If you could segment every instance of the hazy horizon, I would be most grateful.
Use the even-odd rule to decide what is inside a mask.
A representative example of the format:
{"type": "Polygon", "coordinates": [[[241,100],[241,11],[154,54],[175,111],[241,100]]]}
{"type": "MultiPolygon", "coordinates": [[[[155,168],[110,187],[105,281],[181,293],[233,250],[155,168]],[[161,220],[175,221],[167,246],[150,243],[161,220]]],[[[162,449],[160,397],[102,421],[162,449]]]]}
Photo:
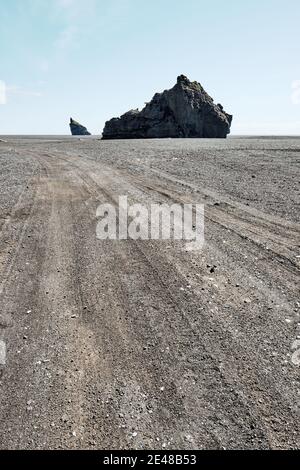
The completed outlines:
{"type": "Polygon", "coordinates": [[[178,0],[153,1],[142,4],[136,0],[113,0],[109,3],[101,0],[11,0],[1,8],[0,45],[1,62],[0,81],[0,135],[68,135],[70,115],[81,123],[94,135],[101,135],[106,120],[119,116],[130,109],[143,107],[156,93],[172,87],[178,75],[185,74],[192,80],[199,81],[216,102],[222,104],[227,113],[233,114],[231,136],[300,136],[300,66],[298,58],[300,53],[300,3],[296,0],[254,0],[250,2],[212,0],[209,4],[201,0],[182,2],[178,0]]]}
{"type": "MultiPolygon", "coordinates": [[[[70,134],[0,134],[0,138],[8,138],[12,137],[19,138],[69,138],[77,140],[97,138],[101,138],[103,134],[92,134],[89,136],[72,135],[70,134]]],[[[268,140],[275,139],[300,139],[300,134],[261,134],[229,134],[225,140],[232,139],[264,139],[268,140]]],[[[162,138],[158,138],[136,139],[125,139],[128,140],[171,140],[185,139],[192,140],[213,140],[210,138],[201,138],[197,137],[189,138],[177,138],[166,137],[162,138]]],[[[223,140],[225,139],[215,138],[217,140],[223,140]]],[[[105,142],[109,142],[112,140],[105,140],[105,142]]],[[[123,140],[121,139],[113,139],[116,140],[123,140]]]]}

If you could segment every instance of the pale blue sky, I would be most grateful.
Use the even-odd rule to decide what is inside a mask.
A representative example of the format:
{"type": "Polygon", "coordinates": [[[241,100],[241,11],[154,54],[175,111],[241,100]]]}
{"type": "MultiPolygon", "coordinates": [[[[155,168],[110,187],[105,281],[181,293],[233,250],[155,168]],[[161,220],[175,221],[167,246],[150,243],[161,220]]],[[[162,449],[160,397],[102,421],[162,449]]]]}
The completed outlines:
{"type": "Polygon", "coordinates": [[[145,101],[149,101],[154,93],[173,86],[179,73],[201,83],[212,97],[234,115],[232,134],[300,134],[300,0],[292,0],[72,0],[0,0],[0,80],[6,84],[6,104],[0,104],[0,134],[69,134],[68,121],[70,116],[82,122],[93,133],[100,134],[106,120],[119,115],[131,108],[142,107],[145,101]]]}

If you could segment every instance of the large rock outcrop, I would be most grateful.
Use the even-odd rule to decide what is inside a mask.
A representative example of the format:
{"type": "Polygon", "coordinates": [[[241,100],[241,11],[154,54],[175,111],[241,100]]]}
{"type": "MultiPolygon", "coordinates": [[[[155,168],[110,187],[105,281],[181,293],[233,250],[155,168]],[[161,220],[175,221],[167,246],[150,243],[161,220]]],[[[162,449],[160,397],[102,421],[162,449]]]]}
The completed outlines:
{"type": "Polygon", "coordinates": [[[91,135],[88,131],[86,127],[83,126],[79,123],[71,118],[70,119],[70,127],[72,135],[91,135]]]}
{"type": "Polygon", "coordinates": [[[182,75],[177,78],[177,83],[173,88],[162,93],[156,93],[151,101],[140,111],[138,109],[129,111],[119,118],[114,118],[106,122],[102,137],[104,139],[160,138],[225,138],[230,132],[230,128],[232,120],[232,116],[226,113],[220,104],[215,104],[213,100],[198,82],[190,82],[186,76],[182,75]]]}

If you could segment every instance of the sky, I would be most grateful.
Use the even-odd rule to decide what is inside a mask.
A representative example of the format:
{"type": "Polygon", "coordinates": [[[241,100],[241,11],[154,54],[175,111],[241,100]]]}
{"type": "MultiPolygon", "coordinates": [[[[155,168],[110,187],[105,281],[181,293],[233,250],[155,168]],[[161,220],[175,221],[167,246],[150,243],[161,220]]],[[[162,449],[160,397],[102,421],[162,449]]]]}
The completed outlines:
{"type": "Polygon", "coordinates": [[[0,134],[69,134],[69,120],[71,116],[83,124],[94,134],[101,134],[106,120],[122,114],[132,108],[141,108],[156,93],[173,86],[181,73],[200,82],[217,103],[221,103],[227,112],[233,114],[232,134],[275,134],[300,135],[300,0],[67,0],[0,0],[0,134]]]}

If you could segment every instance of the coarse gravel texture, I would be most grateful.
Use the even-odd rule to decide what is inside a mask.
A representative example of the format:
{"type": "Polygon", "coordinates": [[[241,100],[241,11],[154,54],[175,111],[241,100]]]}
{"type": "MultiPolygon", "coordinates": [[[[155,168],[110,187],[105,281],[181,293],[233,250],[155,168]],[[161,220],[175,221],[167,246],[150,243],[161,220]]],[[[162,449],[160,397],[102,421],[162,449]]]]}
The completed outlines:
{"type": "Polygon", "coordinates": [[[299,184],[300,138],[254,138],[103,141],[99,138],[25,137],[6,136],[0,143],[0,339],[6,350],[6,364],[0,364],[0,449],[296,449],[300,446],[299,387],[300,342],[299,277],[300,248],[299,227],[299,184]],[[205,243],[202,250],[190,251],[186,241],[158,240],[100,240],[96,238],[96,208],[103,203],[118,204],[118,196],[127,195],[129,203],[195,203],[205,204],[205,243]]]}

